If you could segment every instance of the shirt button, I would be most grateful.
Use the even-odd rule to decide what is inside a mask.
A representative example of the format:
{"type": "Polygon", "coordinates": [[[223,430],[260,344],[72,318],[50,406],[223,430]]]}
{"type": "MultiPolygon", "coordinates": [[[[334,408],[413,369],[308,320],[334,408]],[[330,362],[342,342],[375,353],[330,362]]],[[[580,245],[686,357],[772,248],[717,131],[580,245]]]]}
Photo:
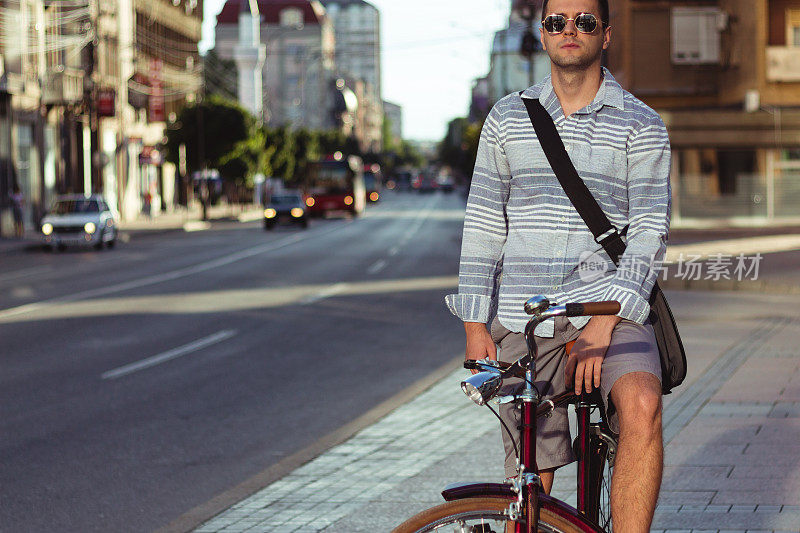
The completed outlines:
{"type": "Polygon", "coordinates": [[[561,219],[562,222],[566,222],[567,218],[564,216],[562,216],[561,219]]]}
{"type": "Polygon", "coordinates": [[[569,152],[570,150],[571,152],[571,145],[567,144],[565,148],[567,149],[565,150],[569,152]]]}

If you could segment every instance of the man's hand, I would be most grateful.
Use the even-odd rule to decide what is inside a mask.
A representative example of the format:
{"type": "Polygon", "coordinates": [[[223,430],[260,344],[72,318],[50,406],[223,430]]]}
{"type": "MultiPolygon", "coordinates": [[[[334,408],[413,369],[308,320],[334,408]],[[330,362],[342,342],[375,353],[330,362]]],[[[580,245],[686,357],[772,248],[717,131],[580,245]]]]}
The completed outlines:
{"type": "Polygon", "coordinates": [[[574,391],[576,395],[581,394],[582,390],[588,393],[594,388],[600,388],[602,363],[610,343],[613,330],[622,318],[615,316],[594,316],[584,328],[574,345],[567,361],[565,372],[565,382],[569,385],[574,374],[574,391]]]}
{"type": "MultiPolygon", "coordinates": [[[[484,359],[497,360],[497,352],[496,347],[485,324],[476,322],[465,322],[466,342],[466,353],[465,360],[477,360],[484,359]]],[[[478,370],[472,370],[472,374],[476,374],[478,370]]]]}

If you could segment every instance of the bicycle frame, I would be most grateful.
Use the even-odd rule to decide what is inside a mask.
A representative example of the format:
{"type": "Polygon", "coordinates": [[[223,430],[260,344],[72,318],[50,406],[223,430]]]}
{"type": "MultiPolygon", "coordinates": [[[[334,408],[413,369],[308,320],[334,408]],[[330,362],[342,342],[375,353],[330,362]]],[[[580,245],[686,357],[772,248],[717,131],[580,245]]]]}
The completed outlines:
{"type": "Polygon", "coordinates": [[[526,303],[526,311],[535,315],[528,323],[524,330],[529,352],[503,372],[512,375],[512,368],[524,372],[525,379],[522,392],[514,400],[521,403],[520,446],[520,473],[512,485],[492,483],[470,483],[449,485],[441,494],[448,501],[472,497],[491,496],[510,499],[509,512],[510,518],[516,522],[515,533],[536,533],[538,529],[540,503],[544,502],[557,513],[569,518],[584,531],[593,533],[603,530],[597,524],[598,516],[587,516],[588,510],[597,508],[598,502],[592,500],[597,492],[590,487],[598,478],[593,476],[592,461],[597,459],[589,455],[591,434],[590,413],[592,404],[587,395],[577,396],[576,409],[578,424],[578,434],[576,440],[576,453],[578,460],[577,497],[578,510],[544,493],[535,460],[537,417],[542,415],[569,401],[574,397],[572,393],[564,393],[542,403],[538,392],[534,386],[537,349],[534,339],[534,330],[538,324],[549,318],[557,316],[578,316],[584,309],[547,308],[551,305],[544,299],[544,305],[532,298],[530,312],[526,303]]]}

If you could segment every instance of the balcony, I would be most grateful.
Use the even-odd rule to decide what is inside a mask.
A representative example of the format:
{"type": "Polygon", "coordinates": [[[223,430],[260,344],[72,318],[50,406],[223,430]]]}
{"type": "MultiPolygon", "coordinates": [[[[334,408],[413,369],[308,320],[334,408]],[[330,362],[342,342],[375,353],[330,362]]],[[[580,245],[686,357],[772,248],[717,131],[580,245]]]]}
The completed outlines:
{"type": "Polygon", "coordinates": [[[77,69],[66,69],[61,71],[49,72],[45,75],[44,79],[42,100],[44,104],[67,104],[79,102],[83,96],[83,72],[77,69]]]}
{"type": "Polygon", "coordinates": [[[800,82],[800,47],[773,46],[766,49],[766,73],[767,81],[772,82],[800,82]]]}

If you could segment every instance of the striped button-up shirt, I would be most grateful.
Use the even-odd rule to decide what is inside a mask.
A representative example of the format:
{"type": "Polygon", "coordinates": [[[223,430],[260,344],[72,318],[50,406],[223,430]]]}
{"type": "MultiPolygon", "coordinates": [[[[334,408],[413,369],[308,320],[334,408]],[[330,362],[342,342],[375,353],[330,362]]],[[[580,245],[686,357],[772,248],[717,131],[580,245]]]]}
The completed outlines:
{"type": "MultiPolygon", "coordinates": [[[[493,108],[483,127],[465,216],[458,293],[445,297],[451,312],[466,322],[488,322],[496,312],[502,326],[520,333],[529,319],[522,306],[530,296],[542,294],[559,303],[612,300],[621,302],[620,317],[643,324],[649,315],[649,296],[659,272],[658,266],[665,252],[670,216],[670,191],[669,178],[671,154],[667,130],[658,114],[625,90],[603,69],[604,79],[593,102],[566,118],[549,77],[522,93],[522,98],[537,98],[552,117],[575,168],[613,225],[620,230],[627,226],[627,248],[617,267],[599,245],[569,200],[549,164],[537,138],[520,95],[515,93],[502,99],[493,108]]],[[[553,320],[540,324],[535,333],[540,336],[553,336],[553,320]]],[[[589,322],[587,316],[570,319],[579,329],[589,322]]]]}

